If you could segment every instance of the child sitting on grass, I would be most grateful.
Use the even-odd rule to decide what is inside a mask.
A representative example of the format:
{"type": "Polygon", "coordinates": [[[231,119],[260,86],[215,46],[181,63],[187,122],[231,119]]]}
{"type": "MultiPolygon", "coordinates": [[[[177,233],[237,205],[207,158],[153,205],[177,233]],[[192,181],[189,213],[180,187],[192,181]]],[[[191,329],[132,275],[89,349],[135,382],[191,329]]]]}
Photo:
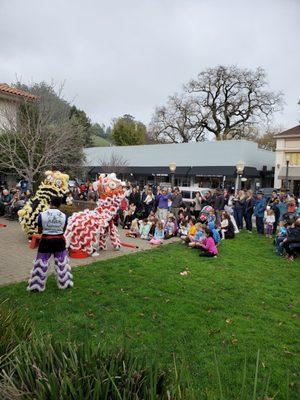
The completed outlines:
{"type": "Polygon", "coordinates": [[[188,234],[189,229],[189,225],[188,225],[187,221],[183,220],[185,221],[180,222],[179,227],[179,237],[183,240],[185,240],[188,234]]]}
{"type": "Polygon", "coordinates": [[[188,220],[188,219],[184,212],[182,211],[180,212],[179,212],[177,221],[178,225],[179,226],[183,221],[187,222],[188,220]]]}
{"type": "Polygon", "coordinates": [[[220,235],[218,231],[215,227],[215,223],[212,221],[208,223],[208,227],[211,231],[213,235],[213,239],[214,239],[216,245],[218,245],[220,242],[220,235]]]}
{"type": "Polygon", "coordinates": [[[206,228],[203,233],[204,235],[204,239],[202,243],[200,243],[200,247],[199,245],[201,251],[199,255],[201,257],[217,257],[218,251],[218,250],[214,241],[212,232],[211,231],[209,228],[206,228]]]}
{"type": "Polygon", "coordinates": [[[203,226],[201,223],[197,223],[195,224],[196,232],[193,238],[189,243],[189,247],[194,248],[199,248],[201,243],[202,242],[204,237],[203,236],[203,226]]]}
{"type": "Polygon", "coordinates": [[[207,217],[207,221],[208,223],[213,222],[214,224],[216,223],[216,219],[215,210],[213,209],[212,208],[209,212],[209,213],[207,217]]]}
{"type": "Polygon", "coordinates": [[[156,225],[158,221],[158,219],[155,214],[151,214],[151,212],[148,217],[148,220],[150,224],[150,228],[149,235],[152,236],[153,236],[155,231],[156,225]]]}
{"type": "Polygon", "coordinates": [[[174,218],[173,216],[169,216],[164,228],[165,234],[164,238],[167,239],[168,239],[175,236],[176,227],[175,223],[174,218]]]}
{"type": "Polygon", "coordinates": [[[223,211],[221,215],[221,232],[222,240],[227,239],[233,239],[235,236],[235,231],[234,226],[232,223],[230,215],[225,211],[223,211]]]}
{"type": "Polygon", "coordinates": [[[189,220],[189,225],[188,234],[185,239],[184,238],[186,244],[194,240],[194,237],[196,233],[195,220],[192,216],[189,220]]]}
{"type": "Polygon", "coordinates": [[[158,221],[155,229],[153,238],[150,240],[150,244],[157,245],[159,245],[163,243],[164,237],[164,227],[162,222],[160,221],[158,221]]]}
{"type": "Polygon", "coordinates": [[[126,233],[126,237],[132,237],[136,238],[140,236],[138,221],[138,219],[134,219],[131,223],[130,230],[126,233]]]}
{"type": "Polygon", "coordinates": [[[124,230],[125,229],[130,229],[132,222],[136,217],[134,213],[133,214],[132,210],[128,210],[127,216],[126,214],[123,225],[124,230]]]}
{"type": "Polygon", "coordinates": [[[275,247],[275,251],[278,256],[283,256],[283,250],[284,252],[283,243],[284,240],[287,236],[288,232],[293,226],[293,220],[290,220],[286,222],[282,221],[279,222],[279,230],[274,241],[275,247]]]}
{"type": "Polygon", "coordinates": [[[140,224],[139,230],[140,236],[141,239],[148,240],[150,239],[149,232],[150,234],[151,224],[152,226],[151,222],[149,222],[147,218],[143,220],[142,220],[140,224]]]}

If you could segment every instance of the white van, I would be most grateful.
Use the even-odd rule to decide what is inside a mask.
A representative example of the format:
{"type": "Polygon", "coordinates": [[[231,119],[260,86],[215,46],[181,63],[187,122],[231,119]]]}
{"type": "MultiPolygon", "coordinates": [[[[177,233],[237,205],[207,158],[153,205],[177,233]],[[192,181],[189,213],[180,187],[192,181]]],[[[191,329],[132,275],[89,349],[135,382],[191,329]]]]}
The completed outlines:
{"type": "Polygon", "coordinates": [[[196,187],[179,187],[180,191],[182,195],[183,201],[184,203],[188,204],[193,202],[196,195],[196,192],[200,192],[201,197],[204,197],[207,192],[210,191],[213,193],[214,193],[214,189],[198,187],[194,186],[196,187]]]}

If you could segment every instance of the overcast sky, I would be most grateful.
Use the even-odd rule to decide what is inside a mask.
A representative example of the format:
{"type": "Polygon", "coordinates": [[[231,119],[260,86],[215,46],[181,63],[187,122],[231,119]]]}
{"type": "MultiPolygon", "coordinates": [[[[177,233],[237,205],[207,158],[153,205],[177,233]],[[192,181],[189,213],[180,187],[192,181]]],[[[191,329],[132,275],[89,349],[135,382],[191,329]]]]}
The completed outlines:
{"type": "Polygon", "coordinates": [[[222,64],[237,64],[241,67],[255,68],[261,66],[266,69],[271,89],[284,91],[286,105],[283,112],[275,120],[286,128],[296,125],[300,118],[300,108],[297,104],[300,97],[300,0],[114,0],[0,0],[0,82],[13,83],[18,76],[24,83],[53,80],[57,83],[65,81],[65,97],[87,112],[93,121],[109,124],[113,118],[128,113],[148,124],[156,105],[163,105],[168,96],[181,89],[181,85],[205,68],[222,64]]]}

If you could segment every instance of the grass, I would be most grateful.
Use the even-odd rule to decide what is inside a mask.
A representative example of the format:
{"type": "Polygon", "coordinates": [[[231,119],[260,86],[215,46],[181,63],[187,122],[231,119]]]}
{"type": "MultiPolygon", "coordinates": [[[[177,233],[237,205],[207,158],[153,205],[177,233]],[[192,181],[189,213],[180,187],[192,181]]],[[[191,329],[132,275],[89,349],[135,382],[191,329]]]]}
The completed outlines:
{"type": "Polygon", "coordinates": [[[270,240],[242,232],[235,240],[222,243],[219,257],[215,259],[200,259],[196,250],[189,249],[180,244],[171,244],[152,251],[138,253],[73,269],[75,286],[72,290],[61,292],[56,287],[54,277],[49,278],[46,291],[41,294],[28,294],[25,290],[26,282],[0,288],[0,301],[6,300],[10,307],[20,309],[23,315],[30,318],[36,330],[59,340],[68,341],[89,342],[107,349],[126,348],[135,356],[147,357],[161,365],[172,365],[175,359],[189,375],[193,385],[199,389],[199,399],[251,399],[271,397],[278,399],[300,399],[299,367],[300,363],[300,266],[298,261],[291,263],[274,255],[270,240]],[[180,272],[187,268],[191,272],[186,276],[181,276],[180,272]]]}

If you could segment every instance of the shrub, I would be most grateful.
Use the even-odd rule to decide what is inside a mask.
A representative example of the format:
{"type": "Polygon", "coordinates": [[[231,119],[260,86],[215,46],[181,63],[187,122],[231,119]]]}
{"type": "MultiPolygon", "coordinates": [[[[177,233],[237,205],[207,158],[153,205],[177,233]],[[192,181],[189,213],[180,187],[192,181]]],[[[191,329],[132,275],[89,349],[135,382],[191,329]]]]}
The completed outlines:
{"type": "Polygon", "coordinates": [[[185,391],[174,381],[172,382],[166,373],[158,370],[154,364],[150,365],[133,357],[122,351],[114,354],[102,351],[100,346],[93,347],[88,344],[61,343],[45,338],[35,338],[29,343],[24,342],[12,353],[0,375],[0,397],[4,399],[54,399],[82,399],[86,400],[99,399],[103,400],[110,399],[165,399],[186,398],[181,396],[185,391]]]}
{"type": "Polygon", "coordinates": [[[18,312],[6,307],[5,301],[0,304],[0,361],[8,353],[14,349],[18,344],[24,340],[28,340],[32,334],[32,330],[28,321],[23,318],[18,312]]]}

